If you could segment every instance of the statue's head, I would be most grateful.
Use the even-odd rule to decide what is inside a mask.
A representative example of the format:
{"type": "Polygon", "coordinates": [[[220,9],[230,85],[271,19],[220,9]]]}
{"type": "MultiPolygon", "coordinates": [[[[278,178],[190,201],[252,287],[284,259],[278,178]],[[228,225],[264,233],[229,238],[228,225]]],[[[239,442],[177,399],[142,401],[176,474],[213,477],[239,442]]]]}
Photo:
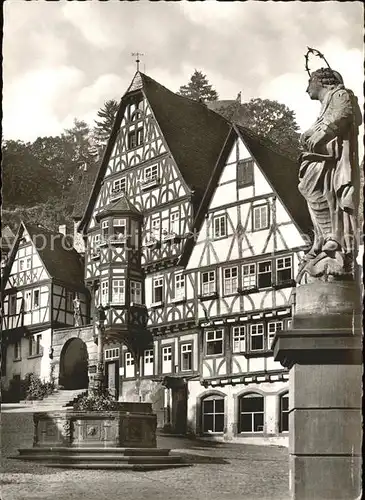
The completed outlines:
{"type": "Polygon", "coordinates": [[[336,71],[329,68],[321,68],[311,73],[308,85],[307,92],[311,99],[318,99],[319,93],[322,89],[330,89],[334,88],[343,83],[342,76],[336,71]]]}

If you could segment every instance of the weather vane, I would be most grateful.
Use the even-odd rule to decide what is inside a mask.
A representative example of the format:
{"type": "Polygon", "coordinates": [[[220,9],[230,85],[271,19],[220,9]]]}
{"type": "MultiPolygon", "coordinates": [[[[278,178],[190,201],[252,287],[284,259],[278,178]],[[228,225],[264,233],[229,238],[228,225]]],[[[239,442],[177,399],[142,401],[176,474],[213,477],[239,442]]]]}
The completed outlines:
{"type": "Polygon", "coordinates": [[[307,47],[307,52],[305,55],[305,59],[306,63],[305,64],[305,68],[310,78],[311,75],[309,67],[309,55],[312,54],[324,60],[327,65],[327,66],[330,70],[331,68],[329,64],[323,54],[318,50],[313,48],[307,47]]]}
{"type": "Polygon", "coordinates": [[[131,54],[134,57],[136,57],[137,71],[138,73],[139,69],[139,65],[140,61],[139,57],[144,55],[143,53],[135,52],[131,54]]]}

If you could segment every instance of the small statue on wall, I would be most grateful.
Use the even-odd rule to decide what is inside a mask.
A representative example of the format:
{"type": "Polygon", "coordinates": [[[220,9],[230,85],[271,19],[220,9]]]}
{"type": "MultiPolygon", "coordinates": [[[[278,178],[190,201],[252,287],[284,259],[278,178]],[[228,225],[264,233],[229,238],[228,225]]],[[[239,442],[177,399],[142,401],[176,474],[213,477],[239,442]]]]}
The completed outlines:
{"type": "Polygon", "coordinates": [[[74,313],[74,326],[77,327],[81,326],[82,325],[81,310],[81,303],[79,298],[77,294],[74,300],[73,299],[74,313]]]}
{"type": "Polygon", "coordinates": [[[359,198],[359,170],[357,142],[358,130],[362,118],[357,100],[352,91],[345,88],[342,77],[338,72],[330,68],[323,55],[315,49],[308,48],[306,68],[310,77],[307,92],[312,100],[320,100],[321,110],[316,122],[301,136],[301,144],[303,151],[300,156],[299,190],[307,202],[314,229],[314,239],[312,247],[302,261],[297,279],[298,283],[320,279],[326,281],[332,279],[352,279],[357,249],[357,218],[359,198]],[[310,52],[324,59],[328,67],[319,69],[310,73],[308,66],[308,56],[310,52]]]}

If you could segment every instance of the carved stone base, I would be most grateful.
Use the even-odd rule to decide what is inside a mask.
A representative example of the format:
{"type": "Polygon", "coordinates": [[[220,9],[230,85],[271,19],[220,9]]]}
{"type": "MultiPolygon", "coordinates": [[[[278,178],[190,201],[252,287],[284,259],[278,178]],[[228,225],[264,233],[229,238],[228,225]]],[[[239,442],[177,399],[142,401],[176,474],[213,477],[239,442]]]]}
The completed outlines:
{"type": "Polygon", "coordinates": [[[289,470],[291,498],[296,500],[321,499],[353,500],[360,498],[361,458],[361,440],[362,339],[361,335],[360,294],[355,282],[318,282],[297,286],[293,328],[289,331],[278,332],[274,341],[274,358],[289,368],[289,470]]]}

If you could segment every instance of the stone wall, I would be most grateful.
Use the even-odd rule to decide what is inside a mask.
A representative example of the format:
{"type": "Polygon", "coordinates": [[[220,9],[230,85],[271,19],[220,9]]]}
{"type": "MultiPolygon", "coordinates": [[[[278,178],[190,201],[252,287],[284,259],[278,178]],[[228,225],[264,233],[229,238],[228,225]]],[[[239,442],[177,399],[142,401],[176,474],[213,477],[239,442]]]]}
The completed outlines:
{"type": "Polygon", "coordinates": [[[75,338],[81,339],[86,345],[88,354],[89,376],[89,386],[92,381],[94,375],[96,371],[97,357],[97,345],[94,341],[93,332],[94,334],[94,329],[93,325],[82,327],[73,327],[55,330],[53,334],[53,354],[54,376],[57,384],[58,383],[60,372],[60,365],[62,350],[68,341],[75,338]]]}

